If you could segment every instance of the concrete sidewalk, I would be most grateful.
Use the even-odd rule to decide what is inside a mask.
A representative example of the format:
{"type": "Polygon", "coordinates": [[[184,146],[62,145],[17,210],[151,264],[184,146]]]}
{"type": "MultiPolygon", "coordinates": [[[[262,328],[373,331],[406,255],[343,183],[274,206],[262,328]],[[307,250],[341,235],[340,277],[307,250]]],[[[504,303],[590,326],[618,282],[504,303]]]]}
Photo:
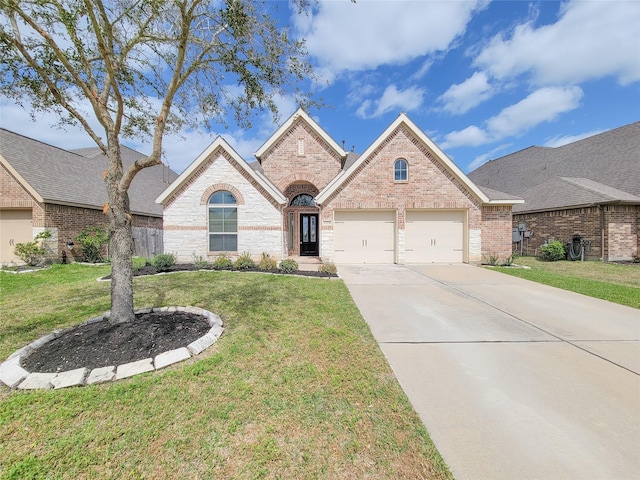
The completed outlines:
{"type": "Polygon", "coordinates": [[[640,479],[640,311],[519,279],[481,268],[464,265],[363,266],[341,265],[339,271],[407,395],[457,479],[640,479]]]}

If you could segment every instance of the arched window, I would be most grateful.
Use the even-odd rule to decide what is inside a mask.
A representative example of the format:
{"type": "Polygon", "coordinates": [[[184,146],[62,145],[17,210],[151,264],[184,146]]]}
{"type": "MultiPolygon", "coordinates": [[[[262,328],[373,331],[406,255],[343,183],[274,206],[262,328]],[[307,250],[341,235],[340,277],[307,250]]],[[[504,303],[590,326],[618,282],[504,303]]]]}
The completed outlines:
{"type": "Polygon", "coordinates": [[[291,206],[315,206],[315,202],[312,196],[308,194],[299,194],[291,200],[290,205],[291,206]]]}
{"type": "Polygon", "coordinates": [[[208,213],[209,251],[214,252],[233,252],[237,251],[237,202],[235,196],[231,193],[227,191],[218,191],[210,196],[208,203],[209,204],[208,213]]]}
{"type": "Polygon", "coordinates": [[[407,161],[403,159],[399,159],[395,161],[394,168],[394,181],[408,181],[408,168],[407,161]]]}

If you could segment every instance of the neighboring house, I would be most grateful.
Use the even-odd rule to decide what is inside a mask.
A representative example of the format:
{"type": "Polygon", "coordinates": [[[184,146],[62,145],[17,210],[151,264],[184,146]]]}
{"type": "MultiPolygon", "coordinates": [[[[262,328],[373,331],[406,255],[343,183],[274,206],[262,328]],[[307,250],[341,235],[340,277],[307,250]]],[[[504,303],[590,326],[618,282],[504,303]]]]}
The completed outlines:
{"type": "MultiPolygon", "coordinates": [[[[0,128],[0,264],[20,263],[13,251],[16,243],[30,242],[38,232],[49,230],[53,237],[47,242],[52,258],[58,259],[65,255],[71,259],[80,253],[77,247],[69,249],[67,245],[87,226],[106,225],[107,221],[102,211],[107,198],[103,175],[108,165],[107,159],[98,147],[73,151],[64,150],[0,128]]],[[[133,215],[133,234],[136,253],[147,258],[162,252],[162,208],[155,203],[155,198],[178,176],[163,165],[142,170],[137,174],[129,191],[131,208],[133,215]]],[[[125,167],[144,155],[123,146],[122,156],[125,167]]]]}
{"type": "Polygon", "coordinates": [[[223,252],[233,257],[246,251],[256,258],[266,252],[278,259],[289,257],[316,257],[325,262],[350,263],[480,262],[491,255],[505,257],[511,255],[511,210],[520,200],[514,196],[478,188],[459,169],[406,115],[402,113],[361,156],[346,151],[302,110],[298,110],[267,141],[256,153],[257,163],[248,164],[221,138],[216,139],[157,200],[164,206],[164,251],[176,254],[179,262],[199,257],[212,259],[223,252]]]}
{"type": "Polygon", "coordinates": [[[516,229],[521,226],[532,234],[523,240],[523,251],[530,254],[540,251],[540,246],[551,238],[573,245],[575,237],[574,254],[578,251],[581,238],[587,259],[600,259],[606,261],[630,260],[640,247],[640,122],[625,126],[556,148],[532,147],[489,162],[470,173],[469,177],[481,188],[490,187],[521,197],[526,203],[514,206],[513,225],[516,229]]]}

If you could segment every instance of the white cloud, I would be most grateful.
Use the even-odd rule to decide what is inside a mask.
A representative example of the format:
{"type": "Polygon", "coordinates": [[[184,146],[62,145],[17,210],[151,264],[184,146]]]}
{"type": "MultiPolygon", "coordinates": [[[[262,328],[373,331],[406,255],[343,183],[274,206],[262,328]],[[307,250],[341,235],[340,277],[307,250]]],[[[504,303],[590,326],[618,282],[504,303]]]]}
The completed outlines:
{"type": "Polygon", "coordinates": [[[545,85],[568,83],[576,84],[591,79],[613,76],[623,85],[640,80],[640,2],[623,0],[599,1],[574,1],[562,5],[559,19],[556,23],[537,27],[530,23],[518,25],[509,36],[502,34],[494,37],[475,59],[474,64],[482,68],[498,79],[507,79],[529,73],[534,84],[545,85]]]}
{"type": "Polygon", "coordinates": [[[578,87],[549,87],[537,90],[519,102],[504,109],[497,115],[486,122],[488,130],[494,138],[502,138],[513,135],[517,135],[543,122],[553,120],[560,114],[577,108],[584,92],[578,87]]]}
{"type": "Polygon", "coordinates": [[[536,126],[541,123],[554,120],[561,114],[577,108],[584,92],[578,87],[548,87],[537,90],[519,102],[503,109],[500,113],[484,122],[484,129],[473,125],[460,131],[455,131],[448,134],[443,143],[443,148],[453,148],[463,146],[478,146],[498,141],[510,136],[517,136],[536,126]]]}
{"type": "Polygon", "coordinates": [[[321,1],[309,16],[297,15],[292,18],[300,35],[306,39],[309,51],[318,61],[321,71],[328,80],[345,71],[359,71],[376,68],[381,65],[397,65],[431,53],[444,50],[460,35],[464,32],[473,12],[485,6],[485,1],[434,2],[430,1],[361,1],[356,3],[341,1],[321,1]]]}
{"type": "Polygon", "coordinates": [[[412,87],[402,90],[398,90],[395,85],[389,85],[385,90],[382,96],[375,101],[369,100],[364,101],[356,113],[362,118],[375,118],[394,110],[407,112],[415,110],[422,105],[425,92],[422,88],[412,87]]]}
{"type": "Polygon", "coordinates": [[[463,114],[491,97],[496,92],[490,84],[487,75],[483,72],[476,72],[462,83],[452,85],[438,100],[443,103],[443,107],[445,111],[455,114],[463,114]]]}
{"type": "Polygon", "coordinates": [[[447,135],[441,145],[443,149],[459,147],[460,146],[479,146],[490,142],[491,140],[486,131],[474,125],[473,125],[461,130],[452,132],[447,135]]]}
{"type": "Polygon", "coordinates": [[[593,131],[586,132],[582,134],[574,135],[557,136],[550,139],[543,146],[550,147],[558,147],[579,141],[586,138],[602,133],[605,130],[591,130],[593,131]]]}

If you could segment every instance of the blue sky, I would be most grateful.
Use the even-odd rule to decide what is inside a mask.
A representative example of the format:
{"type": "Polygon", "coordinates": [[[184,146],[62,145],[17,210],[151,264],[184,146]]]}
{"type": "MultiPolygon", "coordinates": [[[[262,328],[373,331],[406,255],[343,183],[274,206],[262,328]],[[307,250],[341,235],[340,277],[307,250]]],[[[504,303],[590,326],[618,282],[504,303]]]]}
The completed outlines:
{"type": "MultiPolygon", "coordinates": [[[[362,153],[403,111],[467,173],[486,161],[532,146],[557,146],[640,120],[640,1],[599,0],[593,1],[444,1],[336,0],[321,2],[307,15],[296,15],[285,2],[277,2],[279,18],[298,36],[304,37],[322,83],[312,86],[318,97],[322,97],[327,107],[308,112],[337,142],[362,153]]],[[[82,131],[41,128],[41,124],[51,125],[56,121],[44,115],[36,127],[19,107],[3,101],[0,123],[3,127],[69,149],[94,145],[82,131]]],[[[168,137],[165,142],[165,159],[174,170],[181,173],[217,135],[186,132],[180,137],[168,137]]],[[[267,114],[259,116],[249,132],[233,128],[218,130],[246,160],[251,161],[255,152],[277,128],[267,114]]],[[[279,98],[282,122],[297,108],[291,98],[279,98]]],[[[123,142],[143,152],[150,149],[144,141],[123,142]]]]}

